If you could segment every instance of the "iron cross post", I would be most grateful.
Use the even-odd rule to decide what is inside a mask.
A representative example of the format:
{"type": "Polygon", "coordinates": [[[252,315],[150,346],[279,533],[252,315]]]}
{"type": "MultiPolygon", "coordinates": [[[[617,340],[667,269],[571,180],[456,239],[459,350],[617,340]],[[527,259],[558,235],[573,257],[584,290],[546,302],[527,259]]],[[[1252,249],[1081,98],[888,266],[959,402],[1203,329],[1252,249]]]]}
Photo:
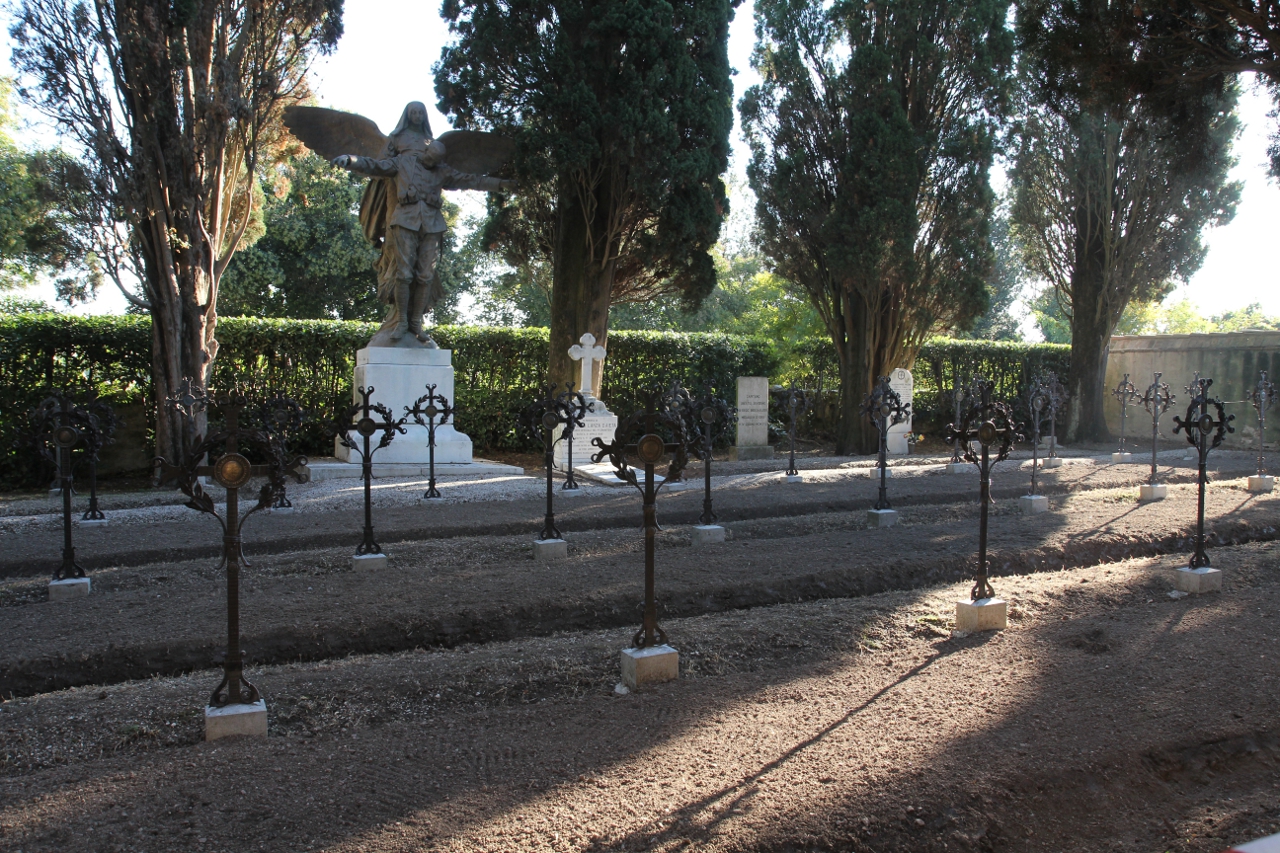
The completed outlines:
{"type": "Polygon", "coordinates": [[[1043,421],[1044,413],[1049,403],[1049,395],[1043,383],[1038,379],[1034,379],[1028,391],[1028,407],[1031,419],[1031,440],[1033,452],[1033,465],[1031,471],[1031,487],[1030,496],[1038,495],[1037,476],[1039,467],[1038,446],[1040,435],[1040,426],[1043,421]]]}
{"type": "Polygon", "coordinates": [[[374,538],[371,508],[372,457],[375,452],[389,445],[397,433],[404,434],[407,416],[396,420],[388,406],[370,401],[375,387],[359,387],[362,402],[350,405],[339,414],[335,421],[334,432],[342,446],[360,454],[364,497],[364,524],[363,539],[356,552],[358,556],[370,554],[381,554],[382,550],[374,538]],[[376,445],[372,445],[372,439],[378,432],[382,433],[376,445]],[[353,432],[360,437],[358,441],[352,436],[353,432]]]}
{"type": "Polygon", "coordinates": [[[1121,408],[1121,418],[1120,441],[1118,451],[1121,454],[1125,453],[1127,408],[1134,404],[1134,400],[1141,400],[1136,388],[1129,379],[1130,374],[1126,373],[1122,380],[1112,392],[1113,396],[1118,400],[1121,408]]]}
{"type": "Polygon", "coordinates": [[[1158,467],[1157,458],[1159,434],[1159,424],[1160,416],[1169,409],[1175,400],[1168,384],[1160,382],[1163,373],[1157,372],[1153,374],[1153,382],[1148,388],[1142,398],[1142,402],[1145,408],[1152,416],[1152,445],[1151,466],[1148,484],[1152,486],[1158,485],[1158,467]]]}
{"type": "Polygon", "coordinates": [[[85,578],[85,571],[76,563],[72,532],[72,500],[74,484],[72,451],[78,447],[89,447],[94,440],[95,425],[89,413],[83,407],[76,405],[67,393],[60,392],[43,401],[31,414],[37,452],[56,466],[63,506],[63,537],[62,562],[53,575],[53,581],[58,581],[85,578]]]}
{"type": "Polygon", "coordinates": [[[1196,548],[1189,565],[1193,569],[1211,566],[1210,560],[1204,548],[1204,516],[1207,475],[1207,458],[1210,450],[1219,447],[1227,433],[1234,433],[1234,428],[1230,424],[1235,415],[1226,415],[1223,401],[1207,395],[1213,379],[1199,379],[1197,374],[1199,393],[1189,403],[1185,420],[1175,416],[1175,433],[1184,431],[1189,443],[1198,450],[1198,515],[1196,548]],[[1216,421],[1210,411],[1211,407],[1217,411],[1216,421]]]}
{"type": "Polygon", "coordinates": [[[994,464],[1007,458],[1012,444],[1024,439],[1017,431],[1017,425],[1008,404],[992,401],[993,382],[978,377],[974,382],[968,405],[963,410],[959,423],[949,425],[946,430],[946,440],[950,442],[962,442],[964,459],[979,466],[981,478],[980,489],[980,520],[978,564],[975,583],[971,591],[971,600],[976,601],[995,597],[989,582],[989,567],[987,558],[988,506],[990,498],[990,471],[994,464]],[[969,443],[975,439],[980,445],[981,455],[975,453],[969,443]],[[993,459],[991,453],[993,447],[997,448],[993,459]]]}
{"type": "Polygon", "coordinates": [[[435,464],[436,426],[445,424],[454,413],[454,409],[446,398],[436,393],[437,384],[429,384],[425,386],[427,393],[416,400],[413,407],[405,407],[406,413],[412,415],[417,424],[427,426],[429,445],[429,484],[423,499],[440,499],[441,495],[436,487],[435,464]]]}
{"type": "Polygon", "coordinates": [[[861,413],[871,419],[879,433],[878,463],[880,480],[878,498],[874,508],[878,510],[887,510],[891,508],[887,493],[887,432],[890,427],[903,423],[910,414],[910,405],[904,405],[899,394],[891,388],[889,376],[881,376],[870,394],[864,396],[861,413]]]}
{"type": "Polygon", "coordinates": [[[1261,371],[1258,383],[1248,393],[1248,399],[1256,411],[1258,430],[1257,478],[1261,478],[1266,476],[1264,460],[1264,436],[1267,410],[1273,406],[1276,400],[1276,393],[1275,384],[1268,379],[1267,371],[1261,371]]]}
{"type": "Polygon", "coordinates": [[[812,401],[805,391],[797,388],[793,379],[785,399],[789,414],[789,427],[788,431],[790,443],[789,464],[786,474],[789,478],[800,475],[795,465],[795,448],[796,430],[798,421],[811,407],[812,401]]]}
{"type": "Polygon", "coordinates": [[[584,395],[574,390],[572,382],[566,384],[566,390],[557,394],[558,384],[550,383],[546,386],[544,399],[531,405],[524,413],[524,424],[530,435],[543,443],[546,474],[546,510],[544,518],[544,527],[538,537],[538,542],[563,538],[555,523],[554,514],[554,448],[557,441],[571,440],[573,426],[581,426],[589,405],[584,395]],[[555,432],[557,427],[564,427],[558,439],[555,432]]]}
{"type": "Polygon", "coordinates": [[[692,454],[703,463],[704,483],[704,501],[699,523],[704,526],[713,525],[718,520],[712,505],[711,479],[714,442],[736,422],[736,411],[723,399],[716,396],[709,383],[704,383],[701,395],[691,406],[687,423],[690,439],[694,441],[692,454]]]}

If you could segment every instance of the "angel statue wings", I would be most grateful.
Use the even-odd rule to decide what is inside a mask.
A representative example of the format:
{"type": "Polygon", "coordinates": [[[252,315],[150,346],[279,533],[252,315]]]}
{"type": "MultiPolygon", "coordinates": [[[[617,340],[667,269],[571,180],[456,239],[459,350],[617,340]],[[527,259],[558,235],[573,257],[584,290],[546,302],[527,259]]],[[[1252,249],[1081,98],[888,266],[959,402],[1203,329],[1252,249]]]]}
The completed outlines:
{"type": "Polygon", "coordinates": [[[305,145],[337,166],[371,178],[363,194],[359,218],[365,237],[382,251],[375,265],[380,300],[389,306],[385,319],[368,346],[436,348],[436,344],[423,329],[423,318],[445,294],[435,274],[446,224],[441,212],[442,189],[469,189],[485,191],[510,191],[516,182],[487,176],[507,163],[514,151],[514,141],[491,133],[451,130],[437,139],[432,135],[425,106],[420,102],[408,103],[391,135],[384,136],[373,121],[358,115],[318,107],[290,106],[284,112],[285,125],[305,145]]]}

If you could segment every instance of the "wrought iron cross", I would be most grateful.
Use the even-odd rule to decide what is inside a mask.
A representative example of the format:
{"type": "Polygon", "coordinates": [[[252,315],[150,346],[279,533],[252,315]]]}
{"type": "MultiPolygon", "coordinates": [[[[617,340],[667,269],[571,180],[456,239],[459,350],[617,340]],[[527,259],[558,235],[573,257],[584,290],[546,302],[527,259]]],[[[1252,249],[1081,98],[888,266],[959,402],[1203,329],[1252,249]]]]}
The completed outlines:
{"type": "MultiPolygon", "coordinates": [[[[958,423],[961,415],[961,407],[965,397],[966,392],[964,387],[957,376],[955,384],[952,391],[953,413],[953,422],[958,423]]],[[[953,444],[953,451],[950,463],[959,463],[962,457],[961,452],[961,448],[959,444],[953,444]]]]}
{"type": "Polygon", "coordinates": [[[1268,379],[1267,371],[1261,371],[1259,380],[1255,386],[1248,394],[1248,399],[1256,411],[1258,426],[1257,476],[1262,478],[1266,474],[1263,454],[1266,413],[1274,404],[1276,400],[1276,393],[1275,384],[1268,379]]]}
{"type": "Polygon", "coordinates": [[[397,433],[406,434],[404,426],[408,416],[396,420],[388,406],[370,401],[375,387],[359,387],[358,392],[362,399],[340,411],[334,423],[334,433],[341,445],[359,454],[361,458],[364,499],[364,525],[363,538],[356,555],[379,554],[383,551],[374,539],[371,508],[372,455],[378,450],[388,446],[397,433]],[[376,445],[372,444],[373,435],[382,433],[376,445]]]}
{"type": "Polygon", "coordinates": [[[1175,401],[1169,385],[1161,382],[1162,373],[1157,372],[1153,374],[1153,382],[1148,388],[1142,398],[1142,402],[1145,408],[1152,417],[1152,449],[1149,485],[1158,485],[1158,467],[1157,458],[1159,434],[1159,421],[1162,414],[1168,410],[1175,401]]]}
{"type": "Polygon", "coordinates": [[[976,377],[967,406],[963,410],[958,424],[948,425],[945,435],[948,442],[962,442],[964,459],[979,466],[981,479],[980,488],[980,519],[978,564],[975,583],[971,591],[971,600],[978,600],[994,597],[994,592],[989,583],[989,566],[987,558],[988,507],[990,496],[990,472],[994,464],[1007,458],[1013,443],[1024,440],[1008,404],[991,400],[994,382],[976,377]],[[969,442],[976,440],[980,444],[981,454],[975,453],[969,442]],[[992,447],[996,449],[994,459],[991,454],[992,447]]]}
{"type": "Polygon", "coordinates": [[[61,565],[53,572],[53,580],[58,581],[85,577],[85,571],[76,563],[72,532],[72,500],[74,484],[72,451],[78,447],[90,449],[97,440],[97,425],[88,410],[76,404],[67,392],[59,392],[45,400],[31,412],[35,446],[41,456],[55,465],[62,495],[64,539],[61,565]]]}
{"type": "Polygon", "coordinates": [[[705,526],[714,524],[718,520],[712,505],[711,479],[714,442],[736,423],[737,411],[723,399],[717,396],[709,383],[704,383],[701,394],[697,400],[690,399],[688,408],[685,413],[686,429],[691,441],[691,454],[703,463],[704,483],[704,501],[699,523],[705,526]]]}
{"type": "Polygon", "coordinates": [[[1189,403],[1185,420],[1175,416],[1175,434],[1180,431],[1185,432],[1188,442],[1198,450],[1198,515],[1196,548],[1189,565],[1193,569],[1210,566],[1210,560],[1204,547],[1204,516],[1207,475],[1207,458],[1211,449],[1219,447],[1227,433],[1234,433],[1234,428],[1230,424],[1235,415],[1226,415],[1223,401],[1209,396],[1208,391],[1213,383],[1213,379],[1199,379],[1197,373],[1199,392],[1189,403]],[[1217,411],[1216,421],[1210,412],[1210,407],[1217,411]]]}
{"type": "Polygon", "coordinates": [[[870,418],[879,432],[878,465],[880,472],[880,481],[878,498],[874,508],[878,510],[887,510],[891,508],[887,493],[887,433],[890,427],[903,423],[910,415],[911,405],[903,404],[900,396],[891,386],[889,376],[881,376],[870,394],[864,396],[860,413],[870,418]]]}
{"type": "Polygon", "coordinates": [[[790,446],[789,457],[789,465],[786,472],[787,476],[795,476],[799,473],[795,465],[795,449],[796,431],[799,418],[809,411],[812,406],[812,399],[806,391],[797,388],[793,379],[790,385],[790,389],[786,393],[785,401],[789,414],[789,425],[788,430],[790,446]]]}
{"type": "Polygon", "coordinates": [[[1049,394],[1042,381],[1035,379],[1028,390],[1027,399],[1028,408],[1031,419],[1031,441],[1033,453],[1033,463],[1031,471],[1031,488],[1030,495],[1034,496],[1038,494],[1037,475],[1039,467],[1038,454],[1038,447],[1040,436],[1040,426],[1043,421],[1045,411],[1049,405],[1049,394]]]}
{"type": "Polygon", "coordinates": [[[645,599],[643,625],[633,638],[634,648],[644,648],[667,643],[667,638],[656,617],[655,580],[655,536],[659,528],[656,516],[656,495],[663,485],[674,476],[678,476],[687,464],[690,441],[684,420],[669,394],[654,389],[650,394],[647,408],[636,412],[618,426],[613,441],[607,444],[597,437],[592,442],[599,449],[592,457],[593,462],[599,463],[607,456],[618,478],[636,487],[643,496],[645,547],[645,599]],[[655,465],[669,454],[673,457],[664,484],[655,484],[655,465]],[[627,456],[634,454],[644,466],[644,485],[639,483],[635,469],[630,466],[627,456]],[[642,434],[634,443],[628,440],[639,429],[644,429],[642,434]],[[659,431],[665,431],[671,436],[670,440],[664,438],[659,431]]]}
{"type": "Polygon", "coordinates": [[[1118,452],[1125,453],[1127,409],[1141,398],[1135,386],[1129,380],[1130,374],[1126,373],[1122,380],[1112,392],[1113,396],[1118,400],[1121,408],[1121,424],[1119,448],[1118,452]]]}
{"type": "MultiPolygon", "coordinates": [[[[252,415],[250,423],[263,429],[266,433],[282,450],[287,456],[289,441],[296,436],[306,420],[306,415],[302,408],[296,401],[279,390],[272,390],[267,398],[251,406],[249,411],[252,415]]],[[[271,509],[291,509],[292,505],[287,496],[286,489],[282,486],[271,509]]]]}
{"type": "Polygon", "coordinates": [[[446,424],[455,411],[445,396],[436,394],[437,384],[429,384],[425,386],[427,393],[417,399],[412,407],[405,407],[406,414],[412,415],[417,424],[427,426],[429,445],[429,484],[423,499],[440,499],[441,495],[436,487],[435,464],[436,431],[437,426],[446,424]]]}
{"type": "Polygon", "coordinates": [[[550,383],[545,388],[545,398],[527,408],[522,419],[525,428],[531,436],[543,443],[546,474],[546,509],[543,529],[537,538],[541,541],[563,538],[554,520],[554,448],[557,441],[571,440],[574,426],[581,426],[589,405],[584,395],[573,388],[573,383],[566,383],[566,390],[557,394],[558,384],[550,383]],[[555,433],[558,427],[564,428],[558,438],[555,433]]]}
{"type": "Polygon", "coordinates": [[[1050,423],[1050,446],[1048,458],[1056,458],[1056,418],[1060,408],[1064,405],[1069,398],[1067,390],[1060,381],[1056,373],[1051,371],[1046,374],[1042,381],[1048,396],[1048,408],[1050,423]]]}

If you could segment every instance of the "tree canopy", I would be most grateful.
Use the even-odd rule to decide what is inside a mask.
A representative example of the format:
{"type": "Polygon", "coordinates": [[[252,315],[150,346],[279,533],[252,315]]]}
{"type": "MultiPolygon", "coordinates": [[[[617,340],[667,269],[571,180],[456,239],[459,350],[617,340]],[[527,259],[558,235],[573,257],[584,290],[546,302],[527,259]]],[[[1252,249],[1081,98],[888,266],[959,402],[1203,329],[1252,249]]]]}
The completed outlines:
{"type": "Polygon", "coordinates": [[[439,106],[463,129],[492,129],[513,135],[518,145],[516,169],[521,188],[498,207],[486,233],[489,243],[505,252],[512,265],[539,260],[550,265],[551,378],[562,383],[574,376],[567,350],[586,331],[605,341],[610,303],[676,293],[692,309],[710,293],[716,282],[710,249],[715,245],[727,205],[721,177],[727,166],[733,114],[727,39],[733,0],[683,0],[644,4],[623,0],[446,0],[442,12],[456,38],[435,68],[439,106]]]}
{"type": "Polygon", "coordinates": [[[987,306],[987,281],[993,262],[988,226],[995,199],[988,182],[999,123],[1005,111],[1013,48],[1005,0],[909,0],[899,3],[798,0],[756,0],[757,45],[753,60],[763,79],[740,103],[752,155],[747,175],[757,196],[758,231],[762,249],[777,273],[803,290],[818,312],[839,354],[842,416],[837,436],[837,452],[870,451],[875,433],[856,409],[878,376],[911,364],[917,351],[934,331],[971,323],[987,306]]]}

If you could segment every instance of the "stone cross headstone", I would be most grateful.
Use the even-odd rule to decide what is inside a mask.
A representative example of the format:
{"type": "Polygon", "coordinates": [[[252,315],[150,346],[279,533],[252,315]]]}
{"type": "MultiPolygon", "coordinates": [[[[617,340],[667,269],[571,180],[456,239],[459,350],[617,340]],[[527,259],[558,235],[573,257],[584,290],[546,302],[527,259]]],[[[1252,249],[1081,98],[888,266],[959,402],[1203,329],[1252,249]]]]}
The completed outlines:
{"type": "MultiPolygon", "coordinates": [[[[909,452],[909,445],[907,437],[912,431],[912,418],[910,414],[901,424],[894,425],[889,428],[886,435],[886,449],[888,453],[893,454],[905,455],[909,452]]],[[[899,395],[904,406],[910,406],[913,402],[913,376],[909,370],[900,368],[893,370],[890,374],[890,387],[899,395]]]]}
{"type": "Polygon", "coordinates": [[[768,444],[768,424],[769,386],[767,377],[737,377],[737,404],[738,416],[734,445],[731,451],[731,459],[738,461],[757,459],[772,459],[774,454],[773,448],[768,444]]]}
{"type": "Polygon", "coordinates": [[[602,346],[597,346],[595,337],[589,333],[585,333],[580,339],[580,344],[571,346],[568,353],[572,359],[581,363],[580,374],[579,391],[589,398],[594,396],[594,377],[593,362],[603,362],[606,355],[606,349],[602,346]]]}

